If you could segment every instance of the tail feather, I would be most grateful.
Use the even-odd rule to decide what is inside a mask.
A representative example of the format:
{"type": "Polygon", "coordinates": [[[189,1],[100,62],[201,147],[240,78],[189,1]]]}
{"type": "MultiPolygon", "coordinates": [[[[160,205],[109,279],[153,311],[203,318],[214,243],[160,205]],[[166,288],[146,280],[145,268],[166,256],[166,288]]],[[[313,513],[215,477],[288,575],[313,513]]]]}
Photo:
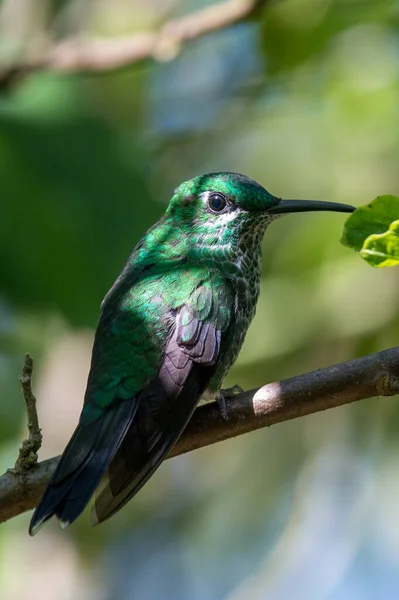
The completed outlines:
{"type": "MultiPolygon", "coordinates": [[[[144,432],[137,429],[145,420],[136,418],[126,433],[125,437],[114,457],[106,474],[96,492],[96,499],[90,513],[90,524],[94,526],[108,519],[121,509],[144,485],[160,465],[180,436],[192,415],[203,391],[207,380],[204,376],[203,370],[194,365],[182,392],[172,405],[167,420],[160,426],[154,423],[154,427],[144,432]]],[[[138,411],[143,407],[148,407],[147,397],[140,404],[138,411]]],[[[154,382],[157,392],[160,393],[160,387],[154,382]]],[[[151,388],[145,393],[151,395],[151,388]]]]}
{"type": "Polygon", "coordinates": [[[119,447],[136,411],[136,402],[132,399],[116,403],[108,409],[104,413],[99,419],[87,425],[81,421],[75,431],[62,456],[55,472],[43,496],[32,517],[29,530],[30,535],[35,535],[42,525],[54,515],[59,519],[62,529],[66,527],[75,520],[84,509],[100,482],[103,475],[119,447]]]}

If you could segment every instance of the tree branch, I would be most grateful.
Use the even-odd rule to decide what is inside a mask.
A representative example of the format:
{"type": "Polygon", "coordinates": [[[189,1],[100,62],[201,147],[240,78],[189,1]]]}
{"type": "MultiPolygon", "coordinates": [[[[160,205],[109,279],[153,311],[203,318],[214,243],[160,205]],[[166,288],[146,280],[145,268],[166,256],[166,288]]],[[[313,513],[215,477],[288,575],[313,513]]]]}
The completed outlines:
{"type": "Polygon", "coordinates": [[[170,60],[178,55],[183,44],[218,30],[226,29],[252,16],[270,0],[226,0],[180,18],[171,20],[165,24],[157,32],[144,32],[125,37],[98,39],[86,39],[78,37],[67,38],[49,49],[44,55],[26,58],[20,63],[0,67],[0,87],[6,88],[26,75],[39,70],[49,70],[60,73],[102,72],[121,68],[147,59],[170,60]]]}
{"type": "Polygon", "coordinates": [[[36,406],[36,399],[32,391],[31,381],[33,370],[33,361],[30,355],[26,354],[22,375],[20,379],[23,396],[25,401],[28,419],[28,427],[29,435],[28,439],[24,441],[19,451],[19,455],[15,465],[15,471],[21,473],[34,466],[37,462],[38,458],[37,454],[41,446],[42,440],[42,436],[39,424],[36,406]]]}
{"type": "MultiPolygon", "coordinates": [[[[375,396],[391,396],[399,393],[399,346],[331,367],[266,385],[261,388],[239,394],[227,402],[229,421],[223,420],[215,403],[210,403],[197,408],[187,428],[171,452],[170,457],[181,454],[264,427],[313,413],[375,396]]],[[[42,462],[21,473],[10,470],[0,477],[0,522],[3,522],[36,506],[56,466],[59,456],[42,462]]]]}

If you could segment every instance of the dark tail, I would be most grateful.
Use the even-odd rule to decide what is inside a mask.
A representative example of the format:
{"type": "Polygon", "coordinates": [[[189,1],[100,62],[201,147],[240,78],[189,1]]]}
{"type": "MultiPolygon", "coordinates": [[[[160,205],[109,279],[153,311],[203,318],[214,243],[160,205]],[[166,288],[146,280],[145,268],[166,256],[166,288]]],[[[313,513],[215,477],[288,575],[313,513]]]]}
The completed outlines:
{"type": "Polygon", "coordinates": [[[143,486],[160,465],[180,436],[191,416],[207,383],[209,376],[204,368],[196,364],[192,369],[182,391],[172,405],[167,400],[165,393],[156,379],[140,399],[136,416],[126,433],[125,437],[112,460],[106,475],[97,490],[95,503],[91,510],[90,521],[92,526],[107,520],[122,508],[143,486]],[[164,407],[166,403],[168,410],[167,417],[158,414],[158,420],[154,420],[151,415],[154,405],[164,407]]]}
{"type": "Polygon", "coordinates": [[[58,518],[63,529],[75,520],[85,508],[122,441],[125,434],[133,418],[136,408],[136,403],[132,399],[118,402],[106,410],[103,415],[96,420],[88,423],[81,419],[59,462],[55,472],[43,496],[32,517],[29,529],[30,535],[35,535],[42,525],[54,515],[58,518]]]}

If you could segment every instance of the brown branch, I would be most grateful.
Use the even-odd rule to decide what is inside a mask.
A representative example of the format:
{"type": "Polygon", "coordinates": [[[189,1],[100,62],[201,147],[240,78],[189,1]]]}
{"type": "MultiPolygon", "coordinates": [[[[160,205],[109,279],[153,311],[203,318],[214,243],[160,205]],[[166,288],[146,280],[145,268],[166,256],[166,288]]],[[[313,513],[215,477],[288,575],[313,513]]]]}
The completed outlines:
{"type": "Polygon", "coordinates": [[[44,55],[28,58],[19,63],[0,67],[0,86],[6,88],[29,73],[40,70],[50,70],[54,72],[78,73],[83,72],[102,72],[121,68],[147,59],[170,60],[178,55],[183,44],[218,30],[230,27],[254,15],[269,0],[226,0],[186,16],[166,22],[157,32],[143,32],[128,36],[111,39],[86,39],[78,37],[67,38],[48,50],[44,55]]]}
{"type": "Polygon", "coordinates": [[[37,462],[38,458],[37,454],[41,446],[42,440],[42,436],[39,424],[36,406],[36,399],[32,391],[31,381],[33,370],[33,361],[30,355],[26,353],[22,376],[20,377],[21,387],[25,402],[28,420],[28,425],[29,437],[23,442],[19,451],[19,455],[15,465],[15,471],[20,474],[33,467],[37,462]]]}
{"type": "MultiPolygon", "coordinates": [[[[399,393],[399,346],[385,351],[288,379],[237,395],[227,403],[229,421],[225,422],[221,417],[218,409],[213,402],[197,408],[187,428],[169,456],[178,455],[261,428],[313,413],[375,396],[391,396],[399,393]]],[[[0,523],[36,506],[58,461],[58,456],[42,462],[22,474],[10,470],[0,477],[0,523]]]]}

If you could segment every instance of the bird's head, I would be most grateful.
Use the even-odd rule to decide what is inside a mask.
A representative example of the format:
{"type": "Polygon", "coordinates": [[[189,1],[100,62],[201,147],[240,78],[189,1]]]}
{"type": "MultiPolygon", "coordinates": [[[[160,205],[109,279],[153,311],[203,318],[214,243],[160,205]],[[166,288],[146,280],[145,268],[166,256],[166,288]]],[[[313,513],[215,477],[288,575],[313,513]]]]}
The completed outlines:
{"type": "Polygon", "coordinates": [[[201,175],[181,184],[176,190],[169,206],[167,213],[182,230],[189,230],[193,237],[206,235],[209,244],[223,243],[256,237],[260,238],[269,223],[281,215],[297,212],[314,211],[325,211],[354,212],[352,206],[337,203],[305,200],[284,200],[271,194],[257,182],[241,174],[224,172],[201,175]]]}

